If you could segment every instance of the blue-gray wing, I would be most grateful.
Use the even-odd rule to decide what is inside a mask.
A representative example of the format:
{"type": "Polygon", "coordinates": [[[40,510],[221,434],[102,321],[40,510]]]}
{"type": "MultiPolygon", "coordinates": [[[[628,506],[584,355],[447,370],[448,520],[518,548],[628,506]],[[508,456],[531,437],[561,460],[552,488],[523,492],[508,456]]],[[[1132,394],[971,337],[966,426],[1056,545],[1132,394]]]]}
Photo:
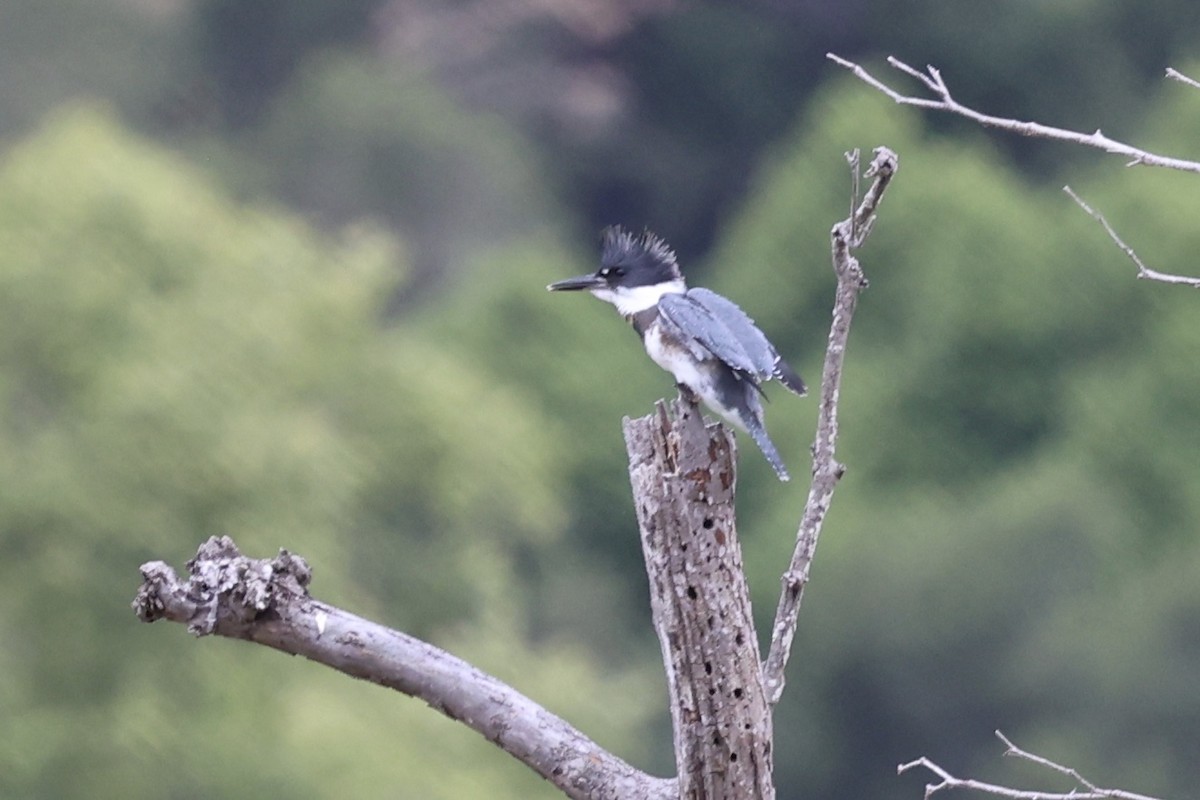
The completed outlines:
{"type": "Polygon", "coordinates": [[[659,309],[665,320],[674,326],[689,343],[694,355],[702,358],[715,356],[735,370],[752,378],[757,382],[770,379],[774,374],[778,355],[765,336],[736,304],[707,289],[695,288],[683,294],[666,294],[659,300],[659,309]]]}
{"type": "Polygon", "coordinates": [[[707,289],[695,287],[682,294],[665,294],[658,303],[664,321],[674,327],[681,338],[688,342],[697,358],[717,357],[741,374],[751,379],[754,384],[774,378],[801,397],[807,393],[802,379],[781,357],[754,322],[733,302],[707,289]]]}

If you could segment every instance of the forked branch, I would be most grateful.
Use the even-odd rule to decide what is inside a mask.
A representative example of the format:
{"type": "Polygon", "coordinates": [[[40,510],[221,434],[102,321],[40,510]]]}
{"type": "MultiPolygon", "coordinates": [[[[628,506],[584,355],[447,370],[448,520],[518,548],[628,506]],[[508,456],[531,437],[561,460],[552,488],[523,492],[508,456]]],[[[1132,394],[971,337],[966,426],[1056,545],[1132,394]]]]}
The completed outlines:
{"type": "Polygon", "coordinates": [[[1102,788],[1085,778],[1076,770],[1017,747],[998,730],[994,734],[1007,746],[1004,755],[1029,761],[1071,779],[1076,785],[1067,792],[1050,792],[1038,790],[1021,790],[976,780],[957,778],[935,763],[924,757],[899,765],[897,771],[901,774],[909,770],[920,767],[927,769],[939,778],[939,782],[926,785],[925,798],[945,789],[967,789],[1014,800],[1158,800],[1158,798],[1122,790],[1102,788]]]}
{"type": "Polygon", "coordinates": [[[878,147],[864,177],[874,179],[864,197],[858,198],[859,151],[847,154],[852,170],[854,190],[849,217],[835,225],[831,232],[832,257],[837,283],[833,315],[822,376],[816,438],[813,445],[813,477],[797,535],[796,546],[789,566],[782,577],[782,590],[773,625],[770,649],[763,668],[763,678],[769,703],[776,704],[781,697],[785,684],[784,672],[789,659],[804,589],[809,579],[809,572],[820,532],[836,486],[846,469],[834,458],[838,429],[838,408],[843,364],[851,324],[860,292],[867,286],[867,281],[853,252],[864,243],[872,228],[880,202],[898,168],[898,156],[887,147],[878,147]]]}
{"type": "Polygon", "coordinates": [[[890,55],[886,61],[895,69],[917,79],[935,95],[936,99],[919,97],[903,94],[869,73],[860,65],[829,52],[827,58],[850,71],[858,78],[900,104],[956,114],[988,127],[1006,130],[1021,135],[1073,143],[1128,157],[1130,166],[1139,165],[1155,166],[1200,174],[1200,162],[1156,154],[1108,137],[1099,128],[1091,134],[1032,122],[989,115],[962,104],[954,99],[939,70],[931,65],[921,71],[890,55]]]}
{"type": "Polygon", "coordinates": [[[1196,288],[1200,288],[1200,278],[1163,273],[1146,267],[1135,251],[1121,239],[1102,214],[1095,210],[1079,197],[1069,186],[1065,186],[1064,190],[1081,208],[1101,225],[1115,245],[1133,261],[1137,269],[1136,278],[1158,281],[1166,283],[1187,285],[1196,288]]]}
{"type": "MultiPolygon", "coordinates": [[[[858,64],[828,52],[827,58],[850,71],[861,80],[900,104],[955,114],[975,121],[984,126],[1010,131],[1021,135],[1073,143],[1124,156],[1129,159],[1127,166],[1147,165],[1200,174],[1200,162],[1156,154],[1110,138],[1098,129],[1091,134],[985,114],[962,104],[954,99],[939,70],[930,65],[923,72],[889,55],[887,60],[892,67],[918,80],[935,95],[935,99],[905,95],[874,76],[858,64]]],[[[1200,279],[1160,272],[1145,267],[1134,251],[1120,239],[1104,217],[1086,204],[1068,187],[1067,192],[1087,213],[1100,222],[1112,240],[1138,267],[1137,278],[1200,288],[1200,279]]],[[[1195,88],[1200,88],[1200,83],[1169,67],[1166,76],[1195,88]]]]}

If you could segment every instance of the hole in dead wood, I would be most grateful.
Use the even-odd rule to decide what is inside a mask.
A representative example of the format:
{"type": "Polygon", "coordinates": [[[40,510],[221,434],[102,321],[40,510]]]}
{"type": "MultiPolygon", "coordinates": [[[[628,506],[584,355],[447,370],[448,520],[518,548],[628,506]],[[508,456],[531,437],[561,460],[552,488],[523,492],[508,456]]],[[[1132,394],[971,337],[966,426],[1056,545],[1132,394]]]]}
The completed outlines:
{"type": "Polygon", "coordinates": [[[736,699],[740,699],[744,693],[742,688],[738,687],[733,690],[733,695],[736,699]]]}
{"type": "Polygon", "coordinates": [[[711,518],[704,518],[703,525],[704,529],[712,529],[714,525],[714,520],[711,518]]]}
{"type": "Polygon", "coordinates": [[[712,666],[711,662],[707,661],[704,664],[705,673],[708,675],[712,675],[712,666]]]}
{"type": "Polygon", "coordinates": [[[698,595],[696,590],[694,586],[688,585],[686,592],[689,599],[696,599],[698,595]]]}
{"type": "Polygon", "coordinates": [[[736,762],[738,758],[738,754],[736,752],[732,752],[729,757],[730,762],[736,762]]]}
{"type": "Polygon", "coordinates": [[[743,632],[739,630],[736,634],[735,639],[735,644],[740,647],[744,644],[745,638],[743,632]]]}

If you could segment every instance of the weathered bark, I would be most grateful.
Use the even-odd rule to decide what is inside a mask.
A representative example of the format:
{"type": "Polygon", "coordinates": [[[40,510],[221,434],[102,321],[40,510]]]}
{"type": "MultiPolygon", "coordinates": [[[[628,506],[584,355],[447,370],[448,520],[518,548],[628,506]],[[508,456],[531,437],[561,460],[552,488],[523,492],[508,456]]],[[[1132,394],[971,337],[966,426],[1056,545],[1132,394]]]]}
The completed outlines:
{"type": "Polygon", "coordinates": [[[838,280],[821,384],[817,428],[813,446],[813,475],[791,562],[781,578],[782,588],[773,626],[771,642],[763,673],[768,699],[772,705],[778,702],[784,690],[786,666],[790,656],[800,608],[821,529],[836,487],[846,468],[835,459],[842,370],[851,324],[860,292],[867,286],[867,280],[853,252],[864,243],[872,228],[880,202],[898,168],[898,156],[887,147],[878,147],[864,176],[874,179],[860,203],[858,195],[859,155],[857,150],[847,154],[851,164],[854,187],[851,215],[831,228],[832,266],[838,280]]]}
{"type": "Polygon", "coordinates": [[[506,684],[430,644],[313,599],[307,589],[311,573],[304,560],[285,551],[272,560],[243,557],[229,537],[214,537],[205,542],[188,565],[190,578],[181,582],[172,568],[159,560],[142,565],[143,582],[133,603],[136,614],[147,623],[161,618],[183,623],[197,636],[210,634],[251,641],[299,656],[421,699],[440,712],[467,725],[542,775],[569,797],[581,800],[668,800],[677,796],[676,781],[648,776],[605,750],[574,728],[506,684]]]}
{"type": "Polygon", "coordinates": [[[660,401],[655,414],[624,423],[634,501],[650,585],[652,613],[666,668],[679,784],[679,797],[688,800],[757,800],[775,797],[772,775],[772,718],[763,687],[759,653],[734,519],[735,451],[731,435],[721,425],[706,426],[696,406],[674,400],[669,412],[660,401]]]}

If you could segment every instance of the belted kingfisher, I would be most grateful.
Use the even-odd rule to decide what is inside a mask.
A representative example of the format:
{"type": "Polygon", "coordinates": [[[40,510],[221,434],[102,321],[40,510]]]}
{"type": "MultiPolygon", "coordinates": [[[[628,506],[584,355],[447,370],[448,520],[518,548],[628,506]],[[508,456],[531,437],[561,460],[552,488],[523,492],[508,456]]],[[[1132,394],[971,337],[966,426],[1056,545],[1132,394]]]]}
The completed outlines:
{"type": "Polygon", "coordinates": [[[594,273],[549,284],[549,291],[587,291],[599,299],[612,304],[639,334],[651,359],[674,376],[682,395],[693,403],[702,398],[707,406],[751,436],[781,480],[789,480],[785,465],[767,434],[764,423],[761,383],[775,378],[800,397],[807,393],[803,382],[751,320],[735,303],[705,288],[687,288],[673,251],[663,240],[646,230],[639,238],[616,225],[603,230],[600,268],[594,273]]]}

